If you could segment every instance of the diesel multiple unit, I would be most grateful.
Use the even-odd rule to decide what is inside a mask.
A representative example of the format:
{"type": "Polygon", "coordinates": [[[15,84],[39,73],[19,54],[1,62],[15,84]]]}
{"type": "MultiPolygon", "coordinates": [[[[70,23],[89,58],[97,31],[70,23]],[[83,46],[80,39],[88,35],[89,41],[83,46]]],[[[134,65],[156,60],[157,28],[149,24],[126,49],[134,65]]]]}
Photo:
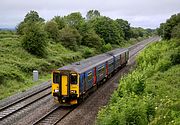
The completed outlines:
{"type": "Polygon", "coordinates": [[[93,91],[98,88],[98,86],[104,82],[107,79],[116,71],[122,67],[125,66],[129,58],[129,50],[124,48],[122,49],[116,49],[103,54],[98,55],[81,61],[80,62],[76,62],[72,64],[62,67],[52,72],[52,94],[56,100],[58,100],[60,104],[67,105],[72,105],[77,104],[83,100],[88,95],[93,91]]]}

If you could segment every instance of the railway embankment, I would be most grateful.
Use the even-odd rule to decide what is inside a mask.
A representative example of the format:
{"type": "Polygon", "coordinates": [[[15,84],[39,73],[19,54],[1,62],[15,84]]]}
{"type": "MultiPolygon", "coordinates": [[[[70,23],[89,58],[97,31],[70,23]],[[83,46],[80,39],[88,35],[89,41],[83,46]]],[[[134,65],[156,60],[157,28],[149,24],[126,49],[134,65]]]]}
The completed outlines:
{"type": "Polygon", "coordinates": [[[107,106],[104,107],[99,111],[98,116],[96,121],[97,125],[104,125],[123,124],[121,125],[128,124],[136,124],[140,125],[151,124],[151,125],[156,124],[160,125],[161,124],[180,124],[180,90],[180,43],[178,39],[173,39],[175,40],[163,41],[157,42],[152,44],[148,47],[137,57],[136,62],[137,60],[137,65],[136,69],[121,79],[117,90],[113,94],[107,106]]]}

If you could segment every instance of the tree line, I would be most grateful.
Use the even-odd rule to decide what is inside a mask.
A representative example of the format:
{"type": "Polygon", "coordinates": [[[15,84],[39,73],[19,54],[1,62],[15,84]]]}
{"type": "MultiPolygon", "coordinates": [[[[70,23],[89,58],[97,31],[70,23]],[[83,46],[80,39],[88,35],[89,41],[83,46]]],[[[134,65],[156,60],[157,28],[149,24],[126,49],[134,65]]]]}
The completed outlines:
{"type": "Polygon", "coordinates": [[[48,41],[49,40],[56,43],[60,43],[64,46],[74,51],[78,51],[77,50],[80,45],[94,48],[102,52],[107,51],[111,49],[113,45],[119,45],[127,41],[131,38],[145,37],[152,34],[153,30],[140,28],[131,27],[128,21],[122,19],[118,19],[114,20],[106,16],[102,16],[98,10],[91,10],[87,12],[86,17],[83,17],[80,12],[75,12],[63,17],[59,16],[55,16],[50,20],[46,22],[36,11],[31,11],[27,13],[24,19],[17,27],[17,34],[22,36],[22,47],[30,53],[40,57],[44,57],[47,53],[46,48],[48,41]]]}
{"type": "Polygon", "coordinates": [[[159,35],[164,39],[168,40],[172,38],[180,38],[180,13],[172,15],[169,19],[167,19],[165,23],[161,23],[160,26],[157,30],[159,35]]]}

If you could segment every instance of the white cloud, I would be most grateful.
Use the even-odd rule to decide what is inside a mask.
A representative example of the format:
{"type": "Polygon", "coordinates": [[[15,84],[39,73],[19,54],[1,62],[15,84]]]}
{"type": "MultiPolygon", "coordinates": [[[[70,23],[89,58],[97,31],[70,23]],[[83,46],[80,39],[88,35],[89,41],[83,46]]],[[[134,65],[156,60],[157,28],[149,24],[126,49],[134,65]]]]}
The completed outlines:
{"type": "Polygon", "coordinates": [[[99,10],[102,15],[108,16],[114,19],[119,18],[125,19],[127,20],[134,26],[150,27],[153,28],[158,27],[161,22],[163,22],[173,14],[180,12],[180,1],[178,0],[159,0],[155,1],[149,0],[50,0],[1,0],[0,3],[0,27],[9,27],[17,25],[24,17],[29,10],[34,10],[38,12],[40,16],[48,20],[57,15],[62,15],[60,16],[66,15],[72,12],[78,11],[82,13],[84,17],[85,15],[88,10],[95,9],[99,10]]]}

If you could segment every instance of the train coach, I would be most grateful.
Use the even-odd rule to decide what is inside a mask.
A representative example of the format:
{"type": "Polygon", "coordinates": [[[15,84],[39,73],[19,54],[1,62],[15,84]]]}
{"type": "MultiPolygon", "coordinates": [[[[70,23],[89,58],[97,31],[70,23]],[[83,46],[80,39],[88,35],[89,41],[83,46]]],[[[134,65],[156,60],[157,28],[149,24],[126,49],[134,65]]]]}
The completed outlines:
{"type": "Polygon", "coordinates": [[[129,58],[129,50],[124,48],[122,49],[116,49],[103,54],[88,58],[84,60],[77,62],[71,64],[60,68],[52,72],[52,94],[55,100],[57,100],[60,104],[65,105],[72,105],[77,104],[84,100],[87,96],[90,93],[97,89],[100,84],[101,84],[107,79],[116,71],[122,67],[126,65],[129,58]]]}

